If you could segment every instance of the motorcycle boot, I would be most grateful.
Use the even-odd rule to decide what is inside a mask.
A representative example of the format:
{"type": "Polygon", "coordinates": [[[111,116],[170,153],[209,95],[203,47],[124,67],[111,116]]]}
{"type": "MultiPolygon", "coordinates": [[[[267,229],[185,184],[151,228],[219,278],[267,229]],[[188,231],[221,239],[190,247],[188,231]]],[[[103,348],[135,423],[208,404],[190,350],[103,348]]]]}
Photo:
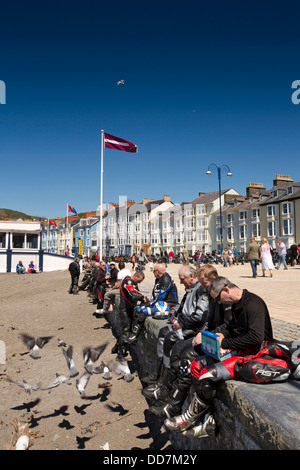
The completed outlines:
{"type": "Polygon", "coordinates": [[[184,432],[195,426],[199,420],[201,420],[202,416],[206,414],[210,407],[211,406],[205,403],[194,393],[192,400],[188,408],[185,412],[178,416],[171,417],[165,420],[164,423],[165,429],[176,432],[184,432]]]}
{"type": "Polygon", "coordinates": [[[175,380],[176,376],[170,369],[165,369],[162,376],[161,381],[159,381],[155,384],[152,384],[144,388],[142,391],[143,396],[149,399],[153,399],[159,401],[164,401],[164,402],[169,400],[172,389],[172,382],[175,380]]]}

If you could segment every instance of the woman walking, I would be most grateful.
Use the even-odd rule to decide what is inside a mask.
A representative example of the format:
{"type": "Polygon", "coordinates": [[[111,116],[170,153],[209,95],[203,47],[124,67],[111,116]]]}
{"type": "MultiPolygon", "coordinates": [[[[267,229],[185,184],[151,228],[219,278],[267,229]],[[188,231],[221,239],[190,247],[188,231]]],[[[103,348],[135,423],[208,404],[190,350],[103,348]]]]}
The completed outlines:
{"type": "Polygon", "coordinates": [[[274,265],[272,259],[271,251],[270,250],[270,246],[266,238],[262,238],[261,253],[261,263],[262,267],[263,277],[265,277],[265,273],[268,268],[270,275],[270,277],[273,277],[272,270],[274,269],[274,265]]]}

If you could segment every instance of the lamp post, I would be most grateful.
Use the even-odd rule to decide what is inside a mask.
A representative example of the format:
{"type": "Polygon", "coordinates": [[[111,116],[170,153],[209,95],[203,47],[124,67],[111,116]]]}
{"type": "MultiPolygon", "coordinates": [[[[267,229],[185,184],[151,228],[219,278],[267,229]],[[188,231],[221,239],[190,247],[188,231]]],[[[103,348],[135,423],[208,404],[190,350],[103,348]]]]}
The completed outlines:
{"type": "Polygon", "coordinates": [[[230,177],[232,176],[230,169],[227,165],[217,166],[217,165],[213,163],[211,164],[210,164],[206,173],[209,177],[212,173],[212,171],[216,170],[218,175],[219,187],[219,195],[220,215],[220,229],[221,249],[221,256],[223,252],[223,236],[222,215],[221,194],[221,175],[222,171],[227,172],[227,176],[230,177]]]}

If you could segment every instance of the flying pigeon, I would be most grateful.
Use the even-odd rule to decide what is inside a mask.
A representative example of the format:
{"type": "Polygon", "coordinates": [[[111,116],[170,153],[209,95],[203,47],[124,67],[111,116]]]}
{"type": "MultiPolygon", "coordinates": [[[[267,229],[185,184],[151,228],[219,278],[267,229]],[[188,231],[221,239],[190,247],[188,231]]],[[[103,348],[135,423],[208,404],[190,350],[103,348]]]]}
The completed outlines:
{"type": "Polygon", "coordinates": [[[130,371],[128,364],[128,363],[125,358],[124,360],[120,360],[112,361],[108,364],[109,370],[113,371],[114,373],[119,375],[123,375],[125,381],[127,382],[131,382],[134,378],[130,371]]]}
{"type": "Polygon", "coordinates": [[[26,393],[31,394],[31,391],[35,391],[39,389],[40,388],[40,384],[32,385],[30,385],[27,381],[23,379],[23,382],[19,382],[15,381],[9,377],[7,377],[7,381],[8,381],[11,383],[13,383],[22,388],[24,388],[24,389],[26,393]]]}
{"type": "Polygon", "coordinates": [[[21,336],[23,341],[26,345],[32,351],[30,355],[32,358],[37,359],[41,357],[40,354],[40,348],[43,348],[44,345],[49,342],[49,341],[53,336],[42,337],[38,337],[37,339],[28,335],[29,334],[22,333],[21,336]]]}
{"type": "Polygon", "coordinates": [[[97,361],[100,356],[104,351],[109,343],[105,343],[104,345],[100,345],[96,347],[86,347],[83,351],[84,362],[84,366],[87,371],[87,372],[92,373],[93,371],[93,363],[97,361]]]}
{"type": "Polygon", "coordinates": [[[80,378],[76,380],[76,387],[78,391],[82,397],[85,397],[85,389],[90,378],[92,374],[87,371],[83,373],[80,378]]]}
{"type": "Polygon", "coordinates": [[[73,358],[73,347],[70,345],[67,350],[63,349],[63,353],[66,359],[68,367],[70,372],[69,377],[74,377],[78,375],[79,373],[76,368],[75,365],[73,358]]]}
{"type": "Polygon", "coordinates": [[[125,84],[124,79],[119,81],[118,80],[117,85],[124,84],[125,84]]]}
{"type": "Polygon", "coordinates": [[[71,385],[71,383],[67,377],[63,375],[57,374],[56,372],[56,379],[55,379],[46,387],[42,389],[44,390],[48,390],[56,387],[63,383],[65,383],[69,385],[71,385]]]}
{"type": "Polygon", "coordinates": [[[58,338],[58,347],[64,346],[65,348],[66,346],[66,345],[65,341],[62,340],[58,338]]]}

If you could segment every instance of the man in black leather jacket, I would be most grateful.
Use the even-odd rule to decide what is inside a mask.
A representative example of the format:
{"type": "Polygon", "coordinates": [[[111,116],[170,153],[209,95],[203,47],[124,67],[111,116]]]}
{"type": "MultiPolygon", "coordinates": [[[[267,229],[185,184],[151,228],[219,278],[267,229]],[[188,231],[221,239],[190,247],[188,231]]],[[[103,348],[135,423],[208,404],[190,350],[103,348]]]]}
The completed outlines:
{"type": "Polygon", "coordinates": [[[132,333],[128,338],[128,344],[135,344],[140,333],[144,328],[145,319],[149,316],[156,316],[156,314],[161,318],[168,318],[168,310],[169,308],[178,304],[178,293],[176,284],[171,277],[166,271],[165,265],[161,263],[162,264],[155,264],[153,271],[155,278],[155,282],[153,287],[151,300],[144,306],[140,306],[135,309],[132,327],[132,333]],[[161,305],[163,310],[160,309],[161,305]]]}

